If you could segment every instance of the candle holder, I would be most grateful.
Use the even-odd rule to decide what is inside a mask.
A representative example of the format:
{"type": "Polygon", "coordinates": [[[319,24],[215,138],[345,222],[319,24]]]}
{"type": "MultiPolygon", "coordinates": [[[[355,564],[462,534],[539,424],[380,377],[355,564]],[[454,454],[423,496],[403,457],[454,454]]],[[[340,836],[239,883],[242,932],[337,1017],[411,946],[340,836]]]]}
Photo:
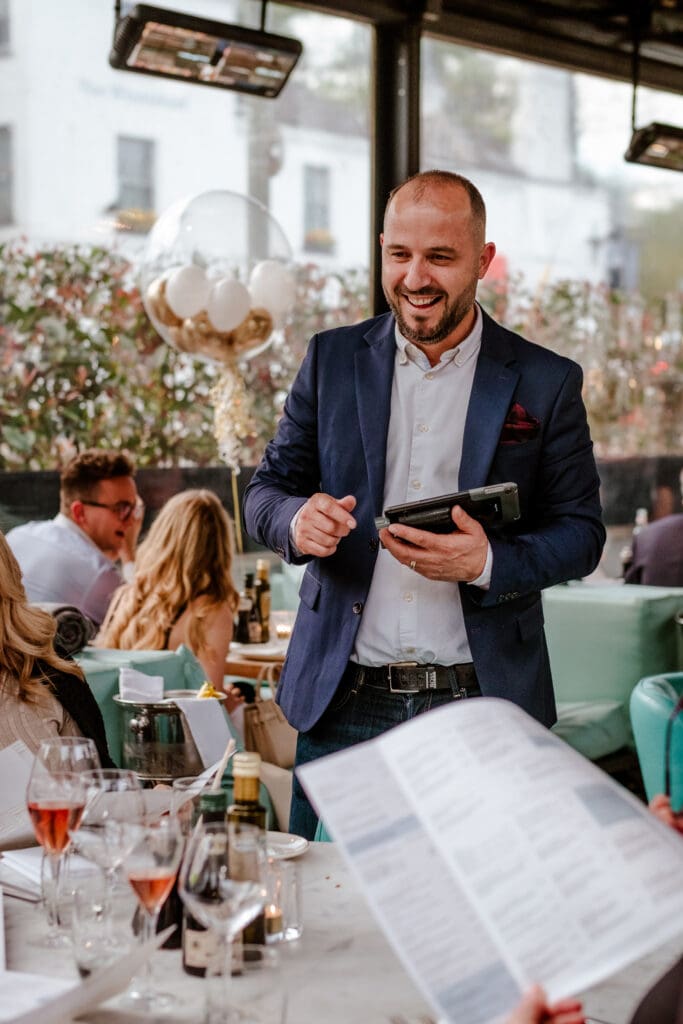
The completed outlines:
{"type": "Polygon", "coordinates": [[[265,887],[266,893],[264,910],[266,938],[267,944],[296,940],[301,936],[303,929],[300,883],[298,865],[295,861],[269,857],[265,873],[265,887]]]}

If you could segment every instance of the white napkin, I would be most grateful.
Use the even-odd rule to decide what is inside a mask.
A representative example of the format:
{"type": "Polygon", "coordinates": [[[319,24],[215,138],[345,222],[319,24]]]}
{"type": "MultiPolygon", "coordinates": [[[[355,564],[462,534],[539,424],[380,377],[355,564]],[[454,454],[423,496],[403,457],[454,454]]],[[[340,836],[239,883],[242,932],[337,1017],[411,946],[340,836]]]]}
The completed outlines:
{"type": "Polygon", "coordinates": [[[174,702],[185,717],[189,729],[205,768],[220,760],[231,737],[230,730],[221,703],[214,698],[175,698],[174,702]]]}
{"type": "Polygon", "coordinates": [[[128,667],[121,667],[119,671],[119,696],[125,700],[147,703],[158,702],[164,698],[164,680],[162,676],[152,676],[128,667]]]}

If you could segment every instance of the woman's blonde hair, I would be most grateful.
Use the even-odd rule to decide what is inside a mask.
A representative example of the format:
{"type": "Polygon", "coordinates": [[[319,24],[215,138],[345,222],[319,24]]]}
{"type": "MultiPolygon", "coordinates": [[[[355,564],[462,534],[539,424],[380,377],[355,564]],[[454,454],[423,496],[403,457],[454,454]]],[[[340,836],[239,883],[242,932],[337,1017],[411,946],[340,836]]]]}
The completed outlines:
{"type": "Polygon", "coordinates": [[[97,646],[121,649],[164,649],[171,629],[190,603],[201,597],[205,599],[195,610],[190,622],[188,640],[193,653],[200,658],[205,648],[205,619],[212,610],[226,603],[234,611],[237,605],[238,596],[231,577],[232,547],[230,519],[214,492],[203,489],[183,491],[168,500],[153,523],[146,538],[137,548],[135,580],[117,590],[96,642],[97,646]]]}
{"type": "Polygon", "coordinates": [[[0,532],[0,692],[11,692],[22,701],[38,703],[47,691],[42,681],[49,678],[39,662],[51,668],[83,678],[83,673],[77,665],[58,656],[53,646],[56,629],[56,622],[52,615],[28,603],[22,582],[21,569],[4,536],[0,532]]]}

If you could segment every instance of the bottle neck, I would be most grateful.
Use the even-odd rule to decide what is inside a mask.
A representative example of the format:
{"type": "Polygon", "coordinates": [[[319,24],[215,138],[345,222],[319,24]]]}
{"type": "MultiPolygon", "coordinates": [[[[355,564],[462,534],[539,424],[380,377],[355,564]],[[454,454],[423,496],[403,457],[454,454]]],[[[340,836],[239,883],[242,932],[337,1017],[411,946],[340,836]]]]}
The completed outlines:
{"type": "Polygon", "coordinates": [[[238,803],[258,803],[260,794],[260,781],[258,777],[244,777],[236,776],[234,779],[234,800],[238,803]]]}

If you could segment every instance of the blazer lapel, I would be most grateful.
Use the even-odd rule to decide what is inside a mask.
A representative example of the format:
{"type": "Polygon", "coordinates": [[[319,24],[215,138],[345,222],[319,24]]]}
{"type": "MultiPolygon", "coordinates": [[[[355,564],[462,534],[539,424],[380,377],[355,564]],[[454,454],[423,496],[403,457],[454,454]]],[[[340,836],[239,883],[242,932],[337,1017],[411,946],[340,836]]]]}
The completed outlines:
{"type": "Polygon", "coordinates": [[[465,426],[459,477],[459,488],[467,489],[485,484],[496,451],[503,426],[520,375],[515,366],[515,359],[504,333],[492,319],[483,313],[484,321],[481,348],[476,367],[465,426]]]}
{"type": "Polygon", "coordinates": [[[386,460],[386,441],[388,432],[395,352],[394,321],[392,316],[388,315],[365,334],[367,345],[355,354],[355,388],[361,435],[367,470],[371,502],[376,515],[381,514],[383,501],[386,460]]]}

